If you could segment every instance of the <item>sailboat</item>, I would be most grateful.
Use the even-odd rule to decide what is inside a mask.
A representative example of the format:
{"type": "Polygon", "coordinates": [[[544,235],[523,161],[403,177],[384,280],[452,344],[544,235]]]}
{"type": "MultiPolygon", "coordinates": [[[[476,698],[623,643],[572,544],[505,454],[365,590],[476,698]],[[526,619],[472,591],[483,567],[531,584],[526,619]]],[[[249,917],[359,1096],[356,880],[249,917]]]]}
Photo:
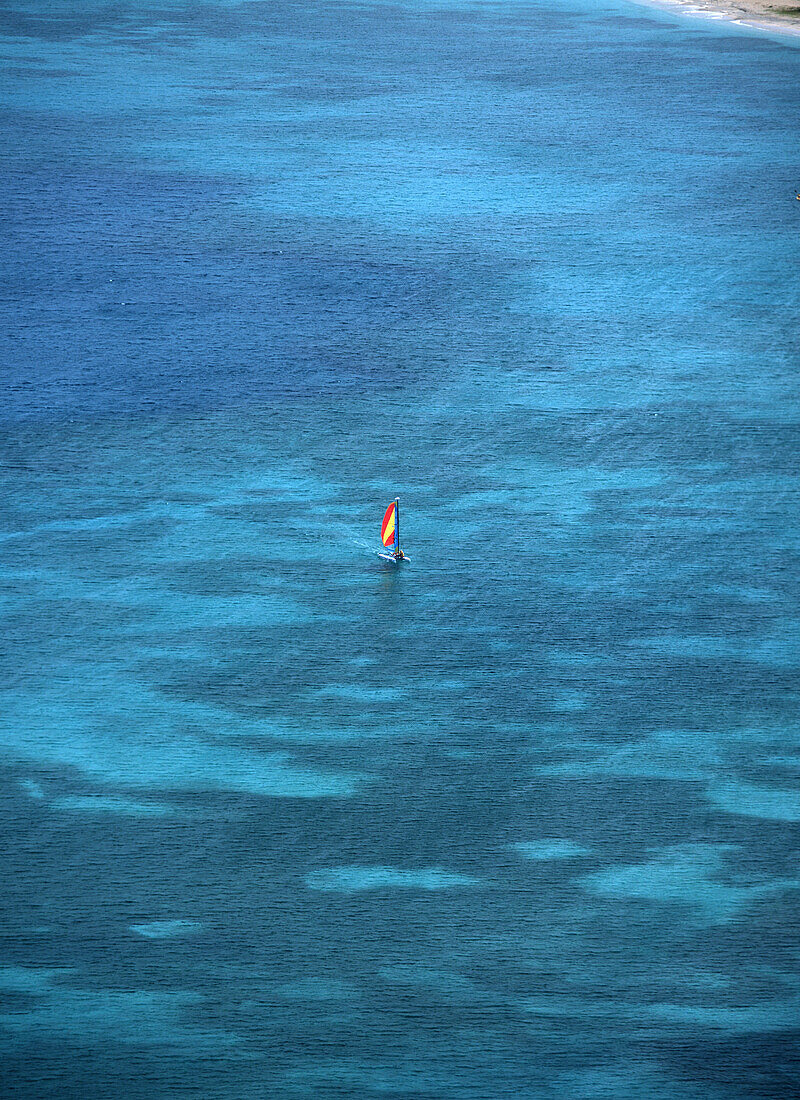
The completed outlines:
{"type": "Polygon", "coordinates": [[[393,548],[388,552],[379,552],[379,557],[394,564],[409,560],[400,548],[399,531],[400,526],[399,515],[399,502],[397,498],[388,505],[381,526],[381,539],[384,547],[393,548]]]}

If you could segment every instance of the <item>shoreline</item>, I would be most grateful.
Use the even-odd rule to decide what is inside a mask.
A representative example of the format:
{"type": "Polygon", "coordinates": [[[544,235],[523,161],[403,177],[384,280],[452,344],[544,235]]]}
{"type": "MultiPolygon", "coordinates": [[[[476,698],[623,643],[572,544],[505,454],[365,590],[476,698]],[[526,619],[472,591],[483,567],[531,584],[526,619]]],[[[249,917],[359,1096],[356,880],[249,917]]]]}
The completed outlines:
{"type": "Polygon", "coordinates": [[[709,19],[723,19],[736,24],[795,36],[800,35],[800,0],[727,0],[647,0],[647,2],[672,11],[681,10],[688,14],[703,16],[709,19]]]}

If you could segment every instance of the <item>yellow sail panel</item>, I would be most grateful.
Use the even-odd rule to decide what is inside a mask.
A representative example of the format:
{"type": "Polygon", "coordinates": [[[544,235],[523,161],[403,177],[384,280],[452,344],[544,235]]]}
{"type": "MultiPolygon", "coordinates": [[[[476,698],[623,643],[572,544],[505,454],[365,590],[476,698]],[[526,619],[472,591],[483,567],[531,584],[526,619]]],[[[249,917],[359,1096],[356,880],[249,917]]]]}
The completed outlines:
{"type": "Polygon", "coordinates": [[[392,502],[388,507],[383,518],[381,529],[381,537],[383,545],[387,546],[391,545],[394,541],[396,521],[396,503],[392,502]]]}

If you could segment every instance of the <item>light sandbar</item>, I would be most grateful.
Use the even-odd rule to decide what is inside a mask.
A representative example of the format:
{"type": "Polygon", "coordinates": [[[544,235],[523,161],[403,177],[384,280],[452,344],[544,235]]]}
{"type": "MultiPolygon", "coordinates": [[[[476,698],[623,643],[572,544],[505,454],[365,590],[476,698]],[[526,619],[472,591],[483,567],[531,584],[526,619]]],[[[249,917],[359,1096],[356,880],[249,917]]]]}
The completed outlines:
{"type": "Polygon", "coordinates": [[[795,0],[748,0],[657,0],[670,7],[679,6],[686,10],[732,20],[738,22],[767,28],[791,34],[800,34],[800,4],[795,0]]]}

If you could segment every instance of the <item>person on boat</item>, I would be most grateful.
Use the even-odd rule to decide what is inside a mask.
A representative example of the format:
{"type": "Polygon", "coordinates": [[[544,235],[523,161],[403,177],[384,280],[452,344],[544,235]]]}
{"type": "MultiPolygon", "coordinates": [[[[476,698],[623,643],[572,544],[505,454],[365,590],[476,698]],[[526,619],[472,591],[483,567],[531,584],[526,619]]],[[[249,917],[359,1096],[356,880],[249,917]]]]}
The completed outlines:
{"type": "Polygon", "coordinates": [[[399,561],[400,560],[404,560],[405,556],[402,550],[398,549],[395,553],[395,559],[399,561]]]}

